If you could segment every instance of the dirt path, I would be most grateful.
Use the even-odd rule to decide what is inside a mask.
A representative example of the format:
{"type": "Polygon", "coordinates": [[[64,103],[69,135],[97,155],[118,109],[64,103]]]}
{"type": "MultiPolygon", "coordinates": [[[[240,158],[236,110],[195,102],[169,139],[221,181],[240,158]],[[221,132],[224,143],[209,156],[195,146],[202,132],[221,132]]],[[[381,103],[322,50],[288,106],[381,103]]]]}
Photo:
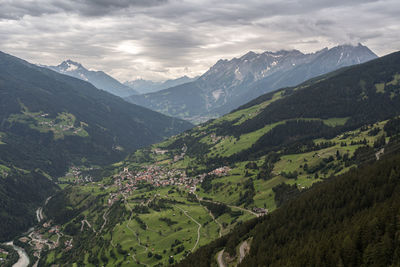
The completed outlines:
{"type": "Polygon", "coordinates": [[[60,238],[64,235],[61,233],[56,233],[57,235],[57,239],[56,244],[60,244],[59,243],[60,238]]]}
{"type": "Polygon", "coordinates": [[[247,240],[243,241],[239,248],[239,263],[241,263],[245,256],[249,253],[250,249],[249,243],[248,243],[247,240]]]}
{"type": "Polygon", "coordinates": [[[36,215],[38,223],[39,223],[44,219],[43,208],[47,205],[49,201],[52,197],[53,196],[51,196],[47,198],[43,206],[38,208],[36,211],[36,215]]]}
{"type": "MultiPolygon", "coordinates": [[[[142,245],[139,235],[129,226],[129,224],[131,221],[133,214],[132,209],[131,211],[131,215],[129,219],[127,225],[126,223],[126,228],[130,231],[136,236],[138,243],[139,246],[144,248],[146,253],[148,249],[147,247],[142,245]]],[[[133,258],[135,257],[133,256],[132,256],[133,258]]]]}
{"type": "Polygon", "coordinates": [[[220,251],[217,255],[217,259],[218,265],[220,267],[226,267],[226,265],[223,259],[223,256],[224,250],[220,251]]]}
{"type": "Polygon", "coordinates": [[[261,214],[258,214],[250,210],[248,210],[244,208],[236,206],[230,205],[226,205],[231,208],[236,208],[243,211],[251,214],[257,217],[261,216],[261,214]]]}
{"type": "Polygon", "coordinates": [[[83,231],[85,223],[86,223],[89,228],[92,229],[93,232],[96,233],[96,231],[86,219],[85,219],[81,221],[81,232],[83,231]]]}
{"type": "Polygon", "coordinates": [[[200,223],[198,222],[192,217],[188,214],[187,214],[188,212],[177,206],[174,206],[177,208],[181,210],[185,215],[186,216],[196,223],[199,226],[197,232],[198,235],[197,240],[194,246],[191,250],[193,252],[197,246],[199,242],[200,238],[200,231],[201,227],[202,227],[200,223]]]}
{"type": "Polygon", "coordinates": [[[108,208],[104,213],[102,217],[104,221],[104,222],[101,227],[98,233],[101,233],[107,222],[107,216],[110,211],[110,208],[108,208]]]}
{"type": "Polygon", "coordinates": [[[380,160],[380,158],[384,153],[384,148],[380,149],[377,153],[376,151],[375,157],[376,155],[376,160],[380,160]]]}
{"type": "Polygon", "coordinates": [[[222,232],[224,228],[223,227],[221,223],[216,219],[212,213],[206,206],[202,205],[196,193],[195,195],[196,197],[199,202],[200,206],[201,206],[208,212],[210,216],[213,220],[219,227],[219,237],[222,237],[222,232]]]}
{"type": "Polygon", "coordinates": [[[250,210],[237,206],[231,205],[224,203],[215,201],[207,200],[206,200],[199,198],[199,200],[208,202],[216,204],[224,204],[231,208],[235,208],[251,214],[257,217],[261,216],[261,214],[258,214],[250,210]]]}
{"type": "Polygon", "coordinates": [[[222,224],[215,218],[211,211],[209,211],[205,206],[205,208],[209,213],[209,214],[213,220],[219,227],[219,237],[222,237],[222,232],[224,228],[222,224]]]}

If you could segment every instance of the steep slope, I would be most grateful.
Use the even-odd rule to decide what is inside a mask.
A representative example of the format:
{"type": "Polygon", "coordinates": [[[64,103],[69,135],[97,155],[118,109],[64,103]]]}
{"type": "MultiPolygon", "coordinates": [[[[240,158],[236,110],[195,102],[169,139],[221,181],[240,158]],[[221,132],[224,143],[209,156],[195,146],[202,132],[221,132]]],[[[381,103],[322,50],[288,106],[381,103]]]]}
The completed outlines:
{"type": "Polygon", "coordinates": [[[89,82],[98,88],[120,97],[125,97],[139,93],[132,88],[122,84],[118,81],[109,75],[101,71],[92,71],[87,69],[79,63],[70,60],[66,60],[57,66],[43,66],[58,72],[62,74],[68,75],[82,80],[89,82]]]}
{"type": "Polygon", "coordinates": [[[190,127],[190,124],[126,102],[120,98],[98,89],[86,82],[39,67],[9,55],[0,52],[0,191],[1,197],[0,240],[22,230],[26,230],[26,226],[32,223],[34,216],[33,207],[37,207],[43,200],[55,190],[54,184],[50,178],[64,174],[71,164],[83,165],[106,164],[119,160],[136,149],[162,140],[166,137],[180,132],[190,127]]]}
{"type": "Polygon", "coordinates": [[[227,115],[196,127],[184,135],[174,138],[172,144],[168,144],[168,148],[178,148],[184,144],[202,148],[198,155],[207,154],[208,162],[212,166],[228,160],[235,161],[265,154],[278,148],[282,145],[294,144],[322,136],[333,137],[341,131],[351,130],[360,126],[389,118],[400,114],[400,86],[399,82],[400,74],[400,54],[399,52],[356,66],[348,67],[306,82],[296,87],[286,88],[263,95],[227,115]]]}
{"type": "MultiPolygon", "coordinates": [[[[239,225],[253,226],[258,222],[250,219],[276,211],[284,213],[286,203],[307,191],[313,184],[330,180],[364,164],[380,160],[398,148],[397,139],[400,134],[399,120],[400,108],[400,53],[396,53],[359,65],[348,67],[308,81],[296,87],[281,89],[262,96],[223,117],[207,122],[158,144],[138,150],[124,160],[97,173],[96,183],[79,180],[79,177],[65,177],[65,184],[80,183],[65,188],[44,210],[64,234],[62,241],[73,241],[71,246],[60,245],[41,258],[41,265],[48,266],[55,264],[95,266],[135,263],[148,265],[169,264],[190,256],[189,266],[205,261],[203,267],[215,262],[215,255],[225,248],[233,257],[240,244],[249,237],[248,228],[228,234],[239,225]],[[226,235],[228,239],[218,239],[212,246],[201,249],[195,261],[190,255],[201,246],[226,235]],[[322,98],[327,99],[322,107],[319,102],[322,98]]],[[[318,203],[322,209],[325,203],[318,203]]],[[[302,213],[295,213],[301,218],[302,213]]]]}
{"type": "Polygon", "coordinates": [[[345,45],[323,50],[310,54],[304,54],[296,50],[289,51],[267,52],[259,54],[250,52],[241,57],[230,60],[220,60],[196,81],[154,93],[137,96],[130,96],[127,100],[160,112],[196,122],[200,122],[226,113],[258,96],[279,88],[296,85],[309,79],[329,72],[342,67],[365,62],[378,57],[366,47],[360,44],[356,46],[345,45]]]}
{"type": "Polygon", "coordinates": [[[225,259],[235,262],[234,266],[395,266],[400,264],[400,241],[399,237],[400,231],[398,216],[400,209],[400,165],[399,144],[396,144],[397,150],[395,154],[369,166],[365,166],[342,176],[314,186],[294,200],[286,204],[270,215],[241,225],[230,234],[200,249],[176,266],[209,266],[216,263],[215,255],[224,248],[225,259]],[[250,253],[240,262],[236,261],[239,257],[236,249],[246,240],[251,240],[250,253]]]}
{"type": "Polygon", "coordinates": [[[40,68],[1,52],[0,56],[1,102],[1,127],[3,147],[2,152],[2,159],[13,162],[12,157],[18,157],[19,153],[28,159],[24,164],[32,165],[28,162],[45,151],[50,159],[62,157],[57,161],[68,162],[72,159],[85,157],[89,160],[96,161],[109,161],[122,156],[128,152],[143,146],[153,143],[190,127],[189,123],[162,115],[144,108],[127,103],[121,99],[98,89],[86,82],[60,74],[44,68],[40,68]],[[56,156],[61,148],[63,153],[56,156]],[[5,151],[12,151],[8,155],[5,151]]]}
{"type": "Polygon", "coordinates": [[[129,81],[124,82],[124,85],[128,86],[133,89],[137,91],[139,94],[143,94],[150,93],[166,89],[168,88],[177,86],[182,84],[191,82],[196,80],[199,77],[190,78],[186,76],[184,76],[179,78],[167,80],[163,82],[155,82],[141,79],[129,81]]]}

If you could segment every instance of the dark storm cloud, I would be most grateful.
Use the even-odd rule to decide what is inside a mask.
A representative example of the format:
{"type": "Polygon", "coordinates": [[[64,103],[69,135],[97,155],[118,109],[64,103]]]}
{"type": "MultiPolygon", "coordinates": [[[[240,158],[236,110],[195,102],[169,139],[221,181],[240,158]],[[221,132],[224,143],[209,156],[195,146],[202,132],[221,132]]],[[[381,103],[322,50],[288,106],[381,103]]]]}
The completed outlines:
{"type": "Polygon", "coordinates": [[[0,0],[0,49],[38,63],[49,64],[56,64],[68,57],[81,62],[88,67],[104,70],[123,80],[138,77],[153,79],[163,79],[186,75],[198,75],[205,71],[220,58],[231,58],[245,53],[250,50],[257,51],[287,49],[298,49],[306,52],[310,52],[343,43],[354,43],[361,42],[380,55],[400,49],[400,22],[398,18],[400,7],[397,0],[336,0],[267,0],[219,0],[130,0],[0,0]]]}

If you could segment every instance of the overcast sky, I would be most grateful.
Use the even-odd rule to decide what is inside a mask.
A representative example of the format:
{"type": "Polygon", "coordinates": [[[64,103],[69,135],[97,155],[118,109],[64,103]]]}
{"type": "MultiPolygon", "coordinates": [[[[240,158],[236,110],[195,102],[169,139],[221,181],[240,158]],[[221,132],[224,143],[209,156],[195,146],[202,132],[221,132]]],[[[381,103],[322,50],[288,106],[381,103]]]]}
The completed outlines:
{"type": "Polygon", "coordinates": [[[67,58],[80,62],[87,68],[105,71],[121,81],[139,78],[158,80],[179,77],[184,75],[195,76],[203,73],[220,58],[228,59],[242,55],[251,50],[258,52],[267,50],[272,51],[283,49],[297,49],[303,52],[311,52],[344,43],[363,43],[380,56],[400,50],[400,0],[386,0],[380,1],[364,0],[225,0],[65,0],[0,0],[0,50],[22,58],[34,63],[57,65],[67,58]]]}

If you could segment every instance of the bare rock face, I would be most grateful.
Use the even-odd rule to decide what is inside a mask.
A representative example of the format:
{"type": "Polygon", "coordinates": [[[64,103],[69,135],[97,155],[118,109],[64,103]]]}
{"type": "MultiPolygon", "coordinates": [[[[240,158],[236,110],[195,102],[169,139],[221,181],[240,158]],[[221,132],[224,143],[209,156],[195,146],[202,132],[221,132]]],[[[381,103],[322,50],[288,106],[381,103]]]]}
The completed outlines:
{"type": "Polygon", "coordinates": [[[201,122],[227,113],[245,103],[265,93],[284,87],[296,85],[309,79],[335,70],[343,67],[366,62],[377,57],[371,50],[359,43],[357,46],[347,45],[337,46],[330,49],[325,48],[314,53],[305,54],[297,50],[257,53],[249,52],[241,57],[230,60],[220,60],[205,73],[194,81],[157,92],[143,95],[136,95],[126,98],[130,102],[173,116],[189,120],[193,122],[201,122]]]}

